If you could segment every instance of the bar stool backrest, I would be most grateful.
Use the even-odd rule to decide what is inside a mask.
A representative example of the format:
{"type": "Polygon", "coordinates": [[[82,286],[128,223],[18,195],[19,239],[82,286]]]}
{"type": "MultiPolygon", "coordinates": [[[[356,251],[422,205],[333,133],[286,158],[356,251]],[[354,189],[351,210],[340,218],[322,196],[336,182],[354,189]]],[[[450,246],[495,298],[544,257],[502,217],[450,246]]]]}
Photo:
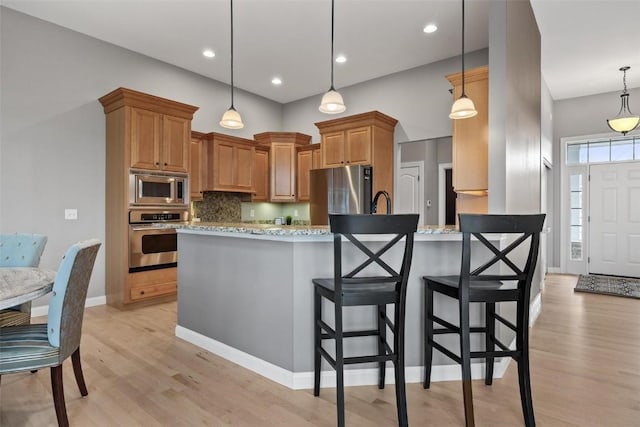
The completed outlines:
{"type": "MultiPolygon", "coordinates": [[[[396,283],[396,290],[405,293],[413,250],[414,234],[417,229],[418,214],[385,215],[353,215],[329,214],[330,229],[334,235],[334,284],[336,292],[340,293],[343,285],[367,283],[396,283]],[[357,265],[347,273],[343,272],[343,246],[342,235],[356,248],[365,255],[365,260],[357,265]],[[402,252],[402,260],[399,268],[392,268],[387,261],[381,257],[393,247],[405,243],[402,252]],[[388,241],[379,249],[374,252],[365,244],[366,238],[361,237],[368,235],[386,235],[390,235],[388,241]],[[367,268],[377,266],[375,275],[365,275],[367,268]]],[[[376,242],[379,246],[380,239],[375,238],[376,242]]]]}

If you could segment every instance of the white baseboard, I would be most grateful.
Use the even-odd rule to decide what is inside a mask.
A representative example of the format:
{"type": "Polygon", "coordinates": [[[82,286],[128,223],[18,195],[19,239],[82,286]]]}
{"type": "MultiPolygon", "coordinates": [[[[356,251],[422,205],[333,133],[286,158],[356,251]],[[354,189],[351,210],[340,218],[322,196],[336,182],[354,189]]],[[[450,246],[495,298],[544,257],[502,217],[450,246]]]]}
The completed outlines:
{"type": "Polygon", "coordinates": [[[529,327],[532,327],[535,322],[540,314],[541,312],[541,293],[538,293],[531,302],[530,304],[529,321],[529,327]]]}
{"type": "MultiPolygon", "coordinates": [[[[85,303],[85,308],[94,306],[105,305],[106,303],[106,296],[100,296],[96,297],[88,298],[85,303]]],[[[49,307],[49,305],[33,307],[32,306],[31,317],[47,316],[49,307]]]]}
{"type": "MultiPolygon", "coordinates": [[[[178,325],[175,330],[176,336],[221,357],[291,389],[313,389],[313,372],[292,372],[198,333],[178,325]]],[[[344,373],[344,386],[377,385],[378,373],[376,368],[366,369],[347,369],[344,373]]],[[[461,380],[461,370],[459,364],[451,365],[437,365],[432,368],[431,378],[432,382],[461,380]]],[[[424,370],[423,366],[413,366],[405,368],[405,379],[407,383],[419,383],[423,381],[424,370]]],[[[321,380],[321,387],[335,387],[336,377],[335,371],[322,371],[321,380]]],[[[497,360],[494,369],[494,378],[502,378],[511,358],[502,358],[497,360]]],[[[485,362],[472,363],[471,370],[473,379],[483,379],[485,362]]],[[[392,367],[388,367],[385,379],[385,384],[394,384],[394,373],[392,367]]]]}

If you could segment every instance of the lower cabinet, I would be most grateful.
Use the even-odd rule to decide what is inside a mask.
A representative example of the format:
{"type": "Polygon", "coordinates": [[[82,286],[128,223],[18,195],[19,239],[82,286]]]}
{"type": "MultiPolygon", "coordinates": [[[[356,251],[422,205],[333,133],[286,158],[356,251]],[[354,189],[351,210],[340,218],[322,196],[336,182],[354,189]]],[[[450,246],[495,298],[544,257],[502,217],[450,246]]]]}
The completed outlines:
{"type": "Polygon", "coordinates": [[[145,271],[143,272],[129,273],[128,288],[128,294],[130,302],[137,302],[148,299],[164,296],[175,296],[177,289],[177,267],[171,268],[145,271]]]}

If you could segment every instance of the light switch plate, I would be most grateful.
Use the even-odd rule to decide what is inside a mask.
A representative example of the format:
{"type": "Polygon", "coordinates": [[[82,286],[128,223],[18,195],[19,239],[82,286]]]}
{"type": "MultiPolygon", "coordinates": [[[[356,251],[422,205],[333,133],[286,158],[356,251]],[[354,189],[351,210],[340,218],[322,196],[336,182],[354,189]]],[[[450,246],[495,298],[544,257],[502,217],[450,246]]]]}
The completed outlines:
{"type": "Polygon", "coordinates": [[[65,216],[65,220],[77,220],[78,218],[78,210],[76,209],[65,209],[65,213],[64,211],[65,216]]]}

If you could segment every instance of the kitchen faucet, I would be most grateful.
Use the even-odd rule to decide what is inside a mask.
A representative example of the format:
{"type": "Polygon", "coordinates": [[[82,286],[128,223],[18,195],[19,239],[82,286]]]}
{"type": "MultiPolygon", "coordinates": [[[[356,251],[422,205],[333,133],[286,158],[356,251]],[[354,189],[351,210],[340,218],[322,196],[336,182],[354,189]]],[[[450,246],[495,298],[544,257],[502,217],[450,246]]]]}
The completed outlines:
{"type": "Polygon", "coordinates": [[[371,213],[373,214],[377,212],[377,208],[378,198],[383,194],[386,200],[386,214],[391,214],[391,199],[387,191],[382,190],[377,192],[373,200],[371,207],[371,213]]]}

